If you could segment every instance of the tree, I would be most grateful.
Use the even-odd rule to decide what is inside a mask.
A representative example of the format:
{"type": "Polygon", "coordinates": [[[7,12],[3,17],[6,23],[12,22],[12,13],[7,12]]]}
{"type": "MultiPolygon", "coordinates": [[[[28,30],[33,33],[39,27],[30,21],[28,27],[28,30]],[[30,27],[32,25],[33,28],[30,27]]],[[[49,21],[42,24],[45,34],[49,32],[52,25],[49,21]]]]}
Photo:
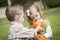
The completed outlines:
{"type": "Polygon", "coordinates": [[[56,7],[60,6],[60,0],[44,0],[45,4],[49,7],[56,7]]]}
{"type": "Polygon", "coordinates": [[[8,5],[7,4],[7,0],[0,0],[0,7],[8,5]]]}
{"type": "Polygon", "coordinates": [[[11,6],[11,0],[7,0],[8,4],[8,6],[11,6]]]}

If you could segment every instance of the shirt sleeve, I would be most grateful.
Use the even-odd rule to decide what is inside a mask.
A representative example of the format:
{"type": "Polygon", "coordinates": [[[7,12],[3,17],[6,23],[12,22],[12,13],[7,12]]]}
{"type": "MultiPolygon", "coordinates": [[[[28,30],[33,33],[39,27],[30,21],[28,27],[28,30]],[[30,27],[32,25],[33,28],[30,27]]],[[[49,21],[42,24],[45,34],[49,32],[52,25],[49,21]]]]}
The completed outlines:
{"type": "Polygon", "coordinates": [[[14,24],[12,25],[11,26],[9,32],[9,36],[8,34],[9,39],[10,39],[18,37],[33,37],[35,35],[35,31],[32,27],[32,29],[29,29],[23,26],[23,25],[18,24],[14,24]]]}
{"type": "Polygon", "coordinates": [[[20,27],[14,27],[13,29],[15,33],[15,35],[23,35],[21,34],[28,35],[32,35],[33,36],[34,35],[36,31],[33,29],[29,29],[23,26],[18,26],[20,27]]]}
{"type": "Polygon", "coordinates": [[[48,25],[46,29],[46,33],[44,34],[45,38],[46,36],[47,38],[52,36],[52,30],[50,25],[48,25]]]}
{"type": "Polygon", "coordinates": [[[30,29],[27,28],[23,26],[22,29],[23,30],[22,33],[27,33],[32,35],[32,34],[36,33],[36,30],[32,28],[30,29]]]}

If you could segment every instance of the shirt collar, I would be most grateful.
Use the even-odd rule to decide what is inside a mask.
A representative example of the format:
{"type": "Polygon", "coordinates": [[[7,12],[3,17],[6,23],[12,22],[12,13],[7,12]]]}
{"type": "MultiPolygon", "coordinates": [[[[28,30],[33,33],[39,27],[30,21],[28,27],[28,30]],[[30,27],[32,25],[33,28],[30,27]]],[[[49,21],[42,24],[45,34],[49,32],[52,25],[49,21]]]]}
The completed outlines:
{"type": "Polygon", "coordinates": [[[12,24],[10,25],[24,25],[21,23],[19,23],[15,21],[14,21],[10,23],[12,24]]]}

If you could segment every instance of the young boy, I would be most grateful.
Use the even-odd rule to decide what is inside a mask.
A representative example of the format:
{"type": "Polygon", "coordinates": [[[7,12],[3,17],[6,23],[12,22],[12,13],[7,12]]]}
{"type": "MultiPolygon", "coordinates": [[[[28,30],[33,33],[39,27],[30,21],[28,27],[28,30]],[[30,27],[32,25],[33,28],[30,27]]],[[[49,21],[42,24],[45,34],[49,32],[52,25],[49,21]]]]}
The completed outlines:
{"type": "Polygon", "coordinates": [[[23,26],[24,19],[23,15],[24,15],[22,6],[17,5],[15,6],[9,7],[6,9],[6,13],[7,19],[10,21],[11,25],[10,23],[10,28],[8,36],[9,38],[7,39],[12,40],[35,40],[33,39],[32,38],[35,36],[36,32],[36,31],[41,30],[39,28],[39,24],[38,27],[35,29],[28,29],[23,26]],[[30,39],[30,38],[31,38],[32,39],[30,39]]]}

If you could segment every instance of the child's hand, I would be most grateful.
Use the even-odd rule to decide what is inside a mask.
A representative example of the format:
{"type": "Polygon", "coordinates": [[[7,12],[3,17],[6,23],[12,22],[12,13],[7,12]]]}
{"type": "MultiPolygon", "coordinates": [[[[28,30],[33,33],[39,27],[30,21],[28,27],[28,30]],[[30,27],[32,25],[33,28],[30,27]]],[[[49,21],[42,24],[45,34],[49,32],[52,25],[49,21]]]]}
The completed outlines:
{"type": "Polygon", "coordinates": [[[38,31],[42,31],[43,29],[44,28],[40,27],[40,23],[35,30],[38,31]]]}

